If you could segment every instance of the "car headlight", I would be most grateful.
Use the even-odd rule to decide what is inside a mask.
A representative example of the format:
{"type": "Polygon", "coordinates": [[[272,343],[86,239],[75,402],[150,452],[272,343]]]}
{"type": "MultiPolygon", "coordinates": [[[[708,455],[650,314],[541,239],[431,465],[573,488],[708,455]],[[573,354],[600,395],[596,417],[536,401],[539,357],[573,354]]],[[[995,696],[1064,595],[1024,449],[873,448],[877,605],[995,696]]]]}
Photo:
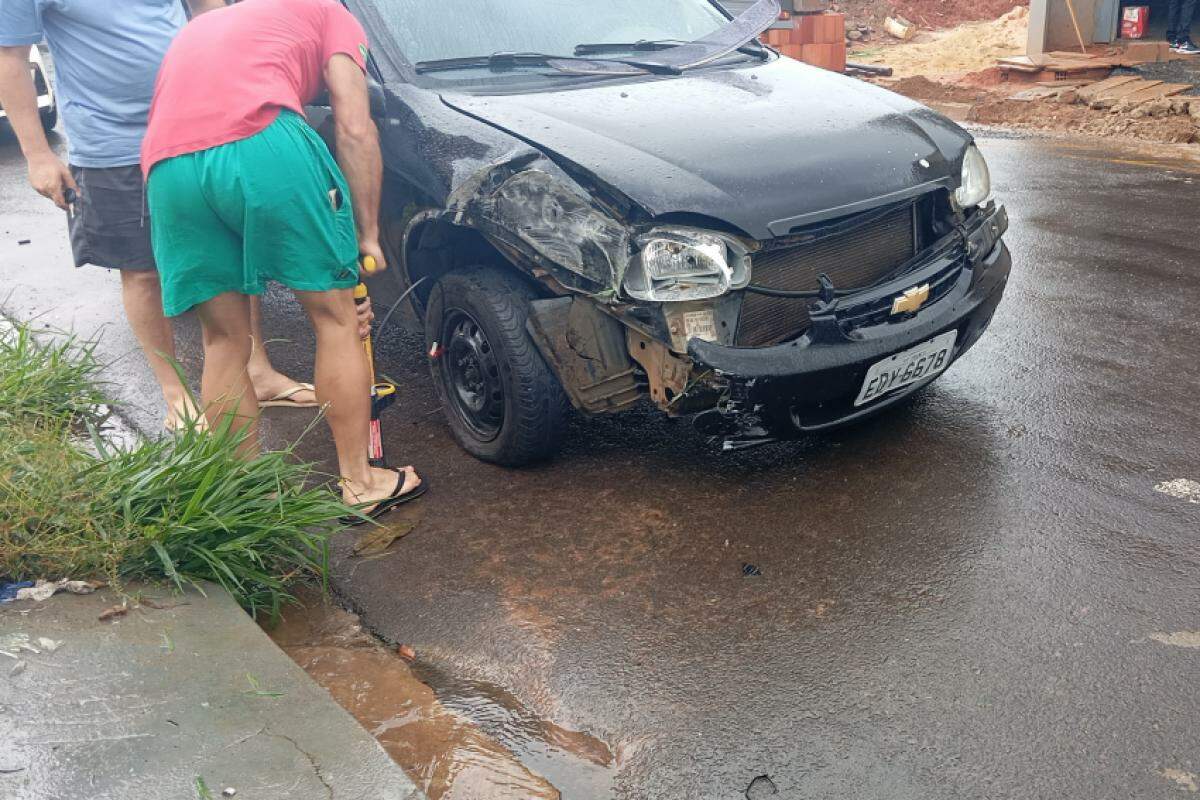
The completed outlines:
{"type": "Polygon", "coordinates": [[[708,299],[721,296],[733,289],[742,288],[750,282],[749,259],[744,248],[730,239],[704,231],[678,228],[674,229],[655,229],[637,240],[640,250],[627,272],[624,284],[626,292],[635,299],[653,302],[675,302],[708,299]]]}
{"type": "Polygon", "coordinates": [[[954,194],[955,202],[959,209],[963,210],[975,207],[987,200],[991,193],[991,184],[990,173],[986,160],[980,151],[975,145],[971,145],[966,152],[963,163],[961,184],[954,194]]]}

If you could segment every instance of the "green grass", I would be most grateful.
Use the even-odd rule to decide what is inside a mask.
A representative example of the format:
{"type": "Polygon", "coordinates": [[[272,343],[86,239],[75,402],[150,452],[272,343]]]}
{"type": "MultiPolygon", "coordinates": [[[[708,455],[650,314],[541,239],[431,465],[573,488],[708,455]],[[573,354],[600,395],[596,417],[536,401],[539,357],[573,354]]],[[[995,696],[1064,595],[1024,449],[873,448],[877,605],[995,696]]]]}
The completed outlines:
{"type": "Polygon", "coordinates": [[[43,337],[37,341],[29,325],[10,325],[0,318],[0,422],[28,421],[54,424],[97,419],[98,409],[105,401],[96,378],[101,368],[95,354],[96,341],[84,341],[72,336],[43,337]]]}
{"type": "Polygon", "coordinates": [[[315,476],[311,466],[296,459],[294,447],[245,460],[238,452],[245,435],[227,423],[211,431],[188,430],[174,437],[122,446],[110,445],[96,433],[97,407],[104,399],[93,384],[98,370],[93,346],[68,337],[42,343],[22,327],[0,332],[0,490],[0,578],[100,578],[121,587],[128,581],[165,579],[179,587],[211,580],[223,586],[251,613],[276,615],[299,582],[325,579],[329,536],[349,509],[326,487],[309,488],[315,476]]]}

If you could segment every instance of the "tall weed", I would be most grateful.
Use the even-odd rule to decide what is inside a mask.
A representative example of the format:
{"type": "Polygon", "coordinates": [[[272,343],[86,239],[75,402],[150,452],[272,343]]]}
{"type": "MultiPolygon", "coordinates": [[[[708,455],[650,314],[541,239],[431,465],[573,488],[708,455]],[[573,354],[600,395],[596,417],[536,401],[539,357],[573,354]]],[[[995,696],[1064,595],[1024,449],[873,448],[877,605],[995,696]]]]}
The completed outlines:
{"type": "Polygon", "coordinates": [[[0,419],[11,421],[31,420],[44,424],[65,421],[95,420],[105,399],[98,385],[98,376],[101,366],[95,354],[96,340],[84,341],[73,335],[58,335],[36,336],[29,325],[11,323],[0,317],[0,419]]]}
{"type": "Polygon", "coordinates": [[[333,492],[321,486],[311,466],[298,460],[293,447],[247,459],[238,452],[247,435],[227,422],[209,431],[193,426],[170,438],[112,445],[96,433],[93,409],[104,400],[91,382],[97,369],[93,347],[67,338],[50,348],[41,347],[20,326],[4,337],[0,357],[0,534],[0,578],[100,577],[115,583],[166,578],[177,586],[212,581],[225,587],[250,613],[275,615],[293,596],[290,589],[302,580],[324,580],[328,563],[328,539],[342,516],[352,513],[333,492]],[[81,425],[90,430],[92,442],[81,441],[81,425]]]}

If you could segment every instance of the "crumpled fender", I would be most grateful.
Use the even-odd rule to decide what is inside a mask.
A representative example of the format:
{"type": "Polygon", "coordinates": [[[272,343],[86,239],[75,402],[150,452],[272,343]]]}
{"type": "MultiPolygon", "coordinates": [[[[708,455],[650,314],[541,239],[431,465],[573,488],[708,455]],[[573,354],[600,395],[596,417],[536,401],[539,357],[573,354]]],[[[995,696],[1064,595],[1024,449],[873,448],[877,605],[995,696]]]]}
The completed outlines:
{"type": "Polygon", "coordinates": [[[448,199],[446,213],[452,223],[476,228],[490,239],[525,256],[533,266],[547,270],[567,288],[593,295],[614,295],[623,281],[630,257],[630,230],[599,207],[571,177],[535,150],[531,150],[488,165],[460,185],[448,199]]]}

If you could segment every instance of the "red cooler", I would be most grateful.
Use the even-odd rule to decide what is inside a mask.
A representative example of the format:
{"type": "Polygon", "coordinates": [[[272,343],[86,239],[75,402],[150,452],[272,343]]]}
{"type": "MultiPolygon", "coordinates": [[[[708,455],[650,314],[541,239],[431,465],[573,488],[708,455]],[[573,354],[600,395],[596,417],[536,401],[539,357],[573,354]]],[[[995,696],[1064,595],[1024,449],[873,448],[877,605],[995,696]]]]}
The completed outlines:
{"type": "Polygon", "coordinates": [[[1141,39],[1145,37],[1147,31],[1150,12],[1150,6],[1130,6],[1122,9],[1121,37],[1128,39],[1141,39]]]}

